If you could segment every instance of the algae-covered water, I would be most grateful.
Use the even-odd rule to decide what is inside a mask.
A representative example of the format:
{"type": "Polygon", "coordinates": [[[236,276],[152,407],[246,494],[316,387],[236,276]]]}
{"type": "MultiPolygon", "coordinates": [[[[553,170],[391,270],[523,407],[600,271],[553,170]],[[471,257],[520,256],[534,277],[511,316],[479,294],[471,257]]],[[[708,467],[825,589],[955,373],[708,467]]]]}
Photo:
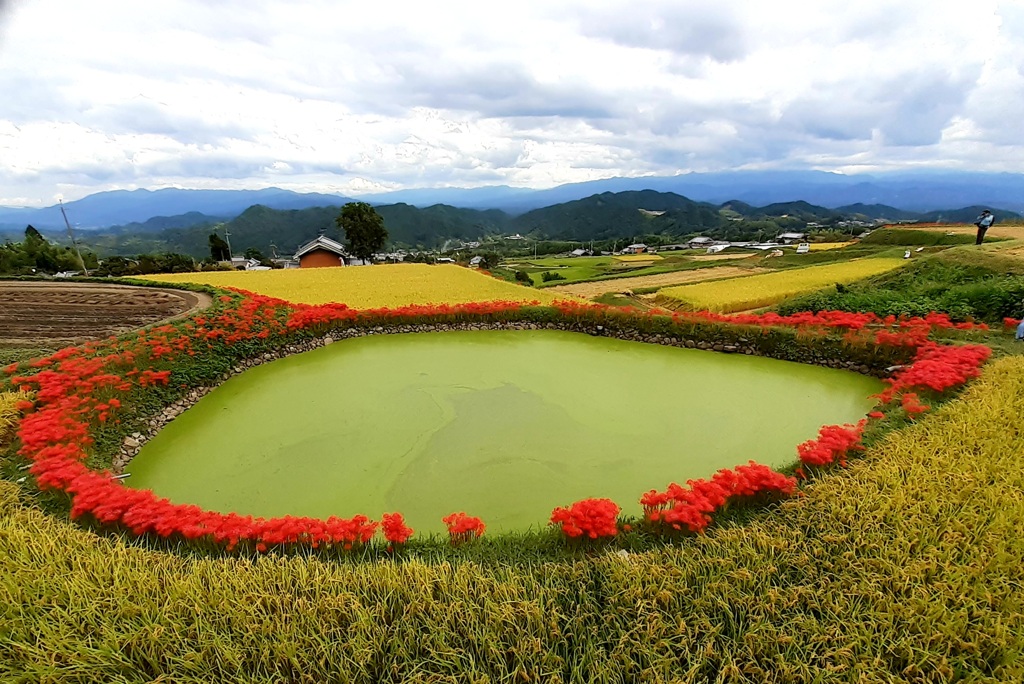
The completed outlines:
{"type": "Polygon", "coordinates": [[[643,344],[556,331],[480,331],[371,336],[344,341],[257,367],[224,383],[156,435],[130,464],[128,483],[181,503],[193,503],[212,510],[259,515],[353,516],[359,512],[378,519],[383,512],[400,511],[417,532],[443,531],[442,516],[460,509],[483,518],[491,532],[545,525],[553,507],[589,497],[611,497],[630,514],[638,513],[641,493],[753,460],[778,467],[795,461],[795,445],[815,436],[820,425],[855,421],[870,410],[881,382],[852,373],[775,360],[643,344]]]}

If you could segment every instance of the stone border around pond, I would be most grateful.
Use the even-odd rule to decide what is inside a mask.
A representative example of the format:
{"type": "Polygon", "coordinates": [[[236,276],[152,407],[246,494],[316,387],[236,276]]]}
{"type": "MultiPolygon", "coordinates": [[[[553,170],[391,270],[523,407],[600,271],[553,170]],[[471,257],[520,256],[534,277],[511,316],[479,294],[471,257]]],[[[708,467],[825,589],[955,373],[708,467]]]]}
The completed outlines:
{"type": "MultiPolygon", "coordinates": [[[[125,438],[112,460],[112,470],[115,475],[123,475],[128,465],[146,443],[168,424],[218,386],[232,377],[268,362],[320,348],[341,340],[374,335],[464,331],[508,330],[553,330],[608,337],[627,341],[717,352],[772,357],[762,354],[744,338],[739,339],[740,344],[723,344],[678,337],[607,328],[603,325],[512,322],[376,326],[371,328],[353,327],[301,342],[286,345],[277,350],[260,354],[237,365],[222,376],[216,385],[193,388],[184,396],[150,418],[144,430],[133,432],[125,438]]],[[[886,371],[849,361],[814,356],[809,362],[798,362],[879,377],[887,375],[886,371]]]]}

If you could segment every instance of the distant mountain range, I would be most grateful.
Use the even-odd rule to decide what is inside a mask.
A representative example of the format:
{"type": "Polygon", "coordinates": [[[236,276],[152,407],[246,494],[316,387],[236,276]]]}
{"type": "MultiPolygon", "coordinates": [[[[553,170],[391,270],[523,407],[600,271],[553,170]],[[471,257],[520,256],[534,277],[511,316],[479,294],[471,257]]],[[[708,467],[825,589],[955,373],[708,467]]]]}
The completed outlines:
{"type": "Polygon", "coordinates": [[[403,190],[359,197],[372,203],[403,202],[418,206],[440,203],[469,208],[499,208],[511,213],[520,213],[601,193],[643,190],[677,193],[695,200],[719,204],[736,199],[757,206],[800,199],[815,205],[837,208],[854,204],[883,204],[911,211],[926,212],[949,206],[989,205],[1024,212],[1024,174],[947,171],[909,171],[846,175],[819,171],[773,170],[769,171],[732,171],[632,178],[615,178],[563,185],[541,191],[499,186],[469,189],[449,188],[403,190]]]}
{"type": "MultiPolygon", "coordinates": [[[[496,186],[467,189],[457,188],[410,189],[355,197],[376,205],[404,204],[422,208],[438,205],[480,210],[497,209],[516,215],[605,193],[649,190],[680,195],[695,201],[717,205],[735,201],[759,207],[799,200],[845,213],[852,207],[861,206],[866,216],[877,212],[871,208],[879,204],[905,212],[932,212],[948,207],[988,206],[1019,212],[1024,211],[1024,174],[941,171],[916,171],[847,175],[817,171],[730,171],[724,172],[609,179],[564,185],[542,190],[496,186]]],[[[275,188],[256,190],[193,190],[171,188],[158,190],[109,191],[94,194],[65,204],[71,222],[78,228],[91,229],[146,222],[155,217],[177,217],[197,212],[210,217],[233,218],[255,204],[274,209],[300,209],[319,206],[339,206],[352,199],[339,194],[301,193],[275,188]]],[[[58,205],[39,209],[0,207],[0,230],[23,230],[27,224],[56,230],[64,226],[58,205]]]]}
{"type": "MultiPolygon", "coordinates": [[[[178,217],[198,213],[213,217],[233,218],[249,207],[258,204],[278,209],[295,209],[331,205],[339,206],[351,200],[345,196],[314,193],[302,193],[276,188],[256,190],[197,190],[168,188],[157,190],[121,190],[96,193],[81,199],[65,203],[65,209],[73,226],[80,229],[97,229],[136,222],[143,223],[155,217],[178,217]]],[[[28,223],[40,229],[63,229],[65,224],[58,204],[37,209],[0,207],[0,229],[24,228],[28,223]]]]}
{"type": "MultiPolygon", "coordinates": [[[[835,229],[856,233],[877,220],[944,220],[960,222],[974,219],[981,210],[977,206],[920,215],[884,205],[853,205],[835,210],[801,201],[778,203],[757,207],[735,199],[719,205],[695,201],[677,194],[645,190],[599,194],[514,215],[498,210],[480,210],[441,205],[419,208],[404,203],[376,206],[389,232],[390,244],[414,248],[436,248],[448,243],[517,233],[537,240],[544,239],[579,242],[617,240],[631,241],[658,236],[672,240],[696,233],[723,239],[749,239],[772,236],[788,230],[835,229]]],[[[201,213],[161,217],[104,230],[79,232],[82,241],[102,254],[132,254],[171,251],[202,257],[209,255],[209,234],[214,231],[228,237],[236,254],[252,246],[266,255],[290,256],[298,246],[322,232],[340,238],[335,222],[339,206],[281,210],[254,204],[232,220],[222,221],[201,213]]],[[[997,219],[1020,218],[1019,214],[997,209],[997,219]]],[[[63,240],[58,230],[50,235],[63,240]]]]}

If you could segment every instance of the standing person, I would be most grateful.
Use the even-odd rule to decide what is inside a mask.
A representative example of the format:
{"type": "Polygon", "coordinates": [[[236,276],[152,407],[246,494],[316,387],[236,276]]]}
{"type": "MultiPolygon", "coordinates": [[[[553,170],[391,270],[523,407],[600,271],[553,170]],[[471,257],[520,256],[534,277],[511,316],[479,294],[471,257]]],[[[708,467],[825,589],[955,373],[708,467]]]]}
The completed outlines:
{"type": "Polygon", "coordinates": [[[983,241],[985,233],[990,226],[994,223],[995,217],[989,210],[985,209],[977,219],[976,218],[975,225],[977,226],[976,245],[981,245],[983,241]]]}

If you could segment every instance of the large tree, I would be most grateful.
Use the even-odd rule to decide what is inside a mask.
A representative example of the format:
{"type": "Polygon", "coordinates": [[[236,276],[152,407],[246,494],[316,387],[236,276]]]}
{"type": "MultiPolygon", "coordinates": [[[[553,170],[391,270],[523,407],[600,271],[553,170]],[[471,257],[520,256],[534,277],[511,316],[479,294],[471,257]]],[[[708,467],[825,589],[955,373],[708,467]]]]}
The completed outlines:
{"type": "Polygon", "coordinates": [[[208,238],[212,261],[228,261],[231,257],[229,244],[215,232],[209,234],[208,238]]]}
{"type": "Polygon", "coordinates": [[[372,206],[364,202],[351,202],[343,206],[335,221],[339,229],[343,231],[347,248],[351,254],[369,263],[373,254],[382,251],[388,240],[388,233],[382,217],[378,214],[372,206]]]}

